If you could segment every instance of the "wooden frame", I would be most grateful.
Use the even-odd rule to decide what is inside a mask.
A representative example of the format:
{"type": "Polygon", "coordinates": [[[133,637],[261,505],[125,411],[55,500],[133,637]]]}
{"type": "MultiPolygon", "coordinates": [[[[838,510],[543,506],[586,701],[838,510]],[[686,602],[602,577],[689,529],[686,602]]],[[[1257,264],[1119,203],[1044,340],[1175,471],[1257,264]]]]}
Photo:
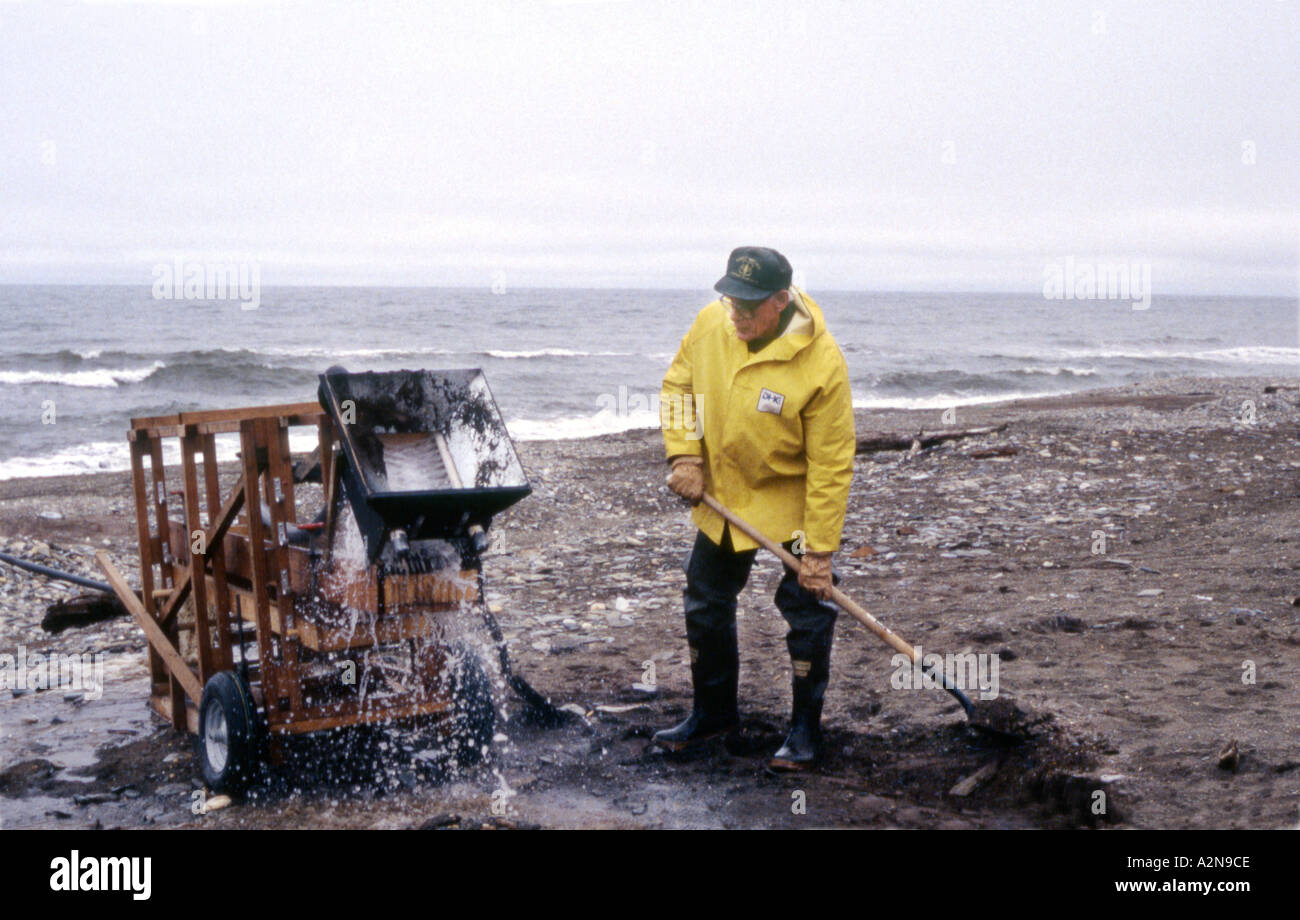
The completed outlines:
{"type": "Polygon", "coordinates": [[[272,761],[279,761],[284,736],[366,723],[431,716],[451,708],[433,662],[441,662],[440,652],[427,653],[425,645],[437,646],[462,603],[481,601],[476,571],[452,571],[393,576],[332,553],[338,507],[343,502],[334,450],[337,438],[328,415],[311,402],[132,419],[129,434],[140,568],[141,593],[134,592],[103,551],[96,556],[112,587],[146,634],[152,683],[151,708],[179,730],[198,733],[198,710],[205,684],[218,672],[244,670],[267,731],[272,761]],[[311,547],[291,545],[286,536],[298,520],[288,430],[295,426],[316,426],[328,524],[311,547]],[[396,647],[410,647],[412,686],[372,701],[319,678],[332,662],[359,659],[396,647]],[[240,434],[239,479],[223,496],[216,458],[215,436],[228,433],[240,434]],[[163,446],[170,438],[180,447],[180,515],[170,512],[163,446]],[[182,632],[193,632],[193,660],[183,652],[182,632]]]}

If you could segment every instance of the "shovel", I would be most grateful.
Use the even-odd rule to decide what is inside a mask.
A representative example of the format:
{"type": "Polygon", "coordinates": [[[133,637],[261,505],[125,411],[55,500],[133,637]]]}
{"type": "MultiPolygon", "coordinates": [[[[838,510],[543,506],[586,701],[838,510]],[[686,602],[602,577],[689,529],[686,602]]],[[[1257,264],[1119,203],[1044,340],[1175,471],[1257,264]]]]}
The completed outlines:
{"type": "MultiPolygon", "coordinates": [[[[975,703],[932,664],[923,667],[923,672],[935,680],[961,704],[969,722],[973,727],[1007,739],[1021,740],[1029,734],[1029,729],[1047,719],[1030,716],[1005,697],[975,703]]],[[[915,664],[920,656],[916,649],[833,585],[828,598],[849,613],[875,635],[915,664]]],[[[800,560],[733,513],[706,491],[701,500],[737,528],[778,557],[791,570],[799,572],[800,560]]]]}

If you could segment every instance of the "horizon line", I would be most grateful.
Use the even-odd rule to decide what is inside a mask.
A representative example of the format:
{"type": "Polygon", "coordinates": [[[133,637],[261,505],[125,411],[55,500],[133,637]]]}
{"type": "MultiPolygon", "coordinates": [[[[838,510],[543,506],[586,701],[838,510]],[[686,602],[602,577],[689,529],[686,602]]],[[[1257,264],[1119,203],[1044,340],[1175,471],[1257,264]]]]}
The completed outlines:
{"type": "MultiPolygon", "coordinates": [[[[436,282],[421,282],[394,284],[338,281],[326,282],[261,284],[261,290],[292,289],[423,289],[492,292],[491,285],[473,285],[436,282]]],[[[952,295],[973,294],[988,295],[1043,296],[1041,289],[892,287],[842,287],[826,286],[815,290],[830,293],[868,294],[947,294],[952,295]]],[[[520,291],[641,291],[698,293],[702,288],[678,285],[644,285],[622,286],[607,284],[540,284],[513,285],[507,290],[520,291]]],[[[1291,294],[1274,293],[1248,293],[1237,290],[1187,290],[1153,291],[1151,297],[1234,297],[1252,299],[1275,299],[1300,301],[1300,284],[1291,294]]],[[[151,283],[115,281],[12,281],[0,279],[0,287],[80,287],[151,288],[151,283]]],[[[1091,300],[1123,299],[1098,297],[1091,300]]],[[[495,296],[506,296],[507,291],[495,296]]]]}

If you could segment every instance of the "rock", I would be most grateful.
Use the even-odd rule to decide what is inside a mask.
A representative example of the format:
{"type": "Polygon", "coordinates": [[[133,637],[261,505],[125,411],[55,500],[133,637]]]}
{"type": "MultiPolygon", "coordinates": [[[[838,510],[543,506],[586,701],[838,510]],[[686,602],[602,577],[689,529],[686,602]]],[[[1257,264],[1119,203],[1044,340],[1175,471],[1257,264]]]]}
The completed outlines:
{"type": "Polygon", "coordinates": [[[462,820],[459,815],[452,813],[441,813],[426,820],[417,827],[418,830],[434,830],[459,824],[462,820]]]}
{"type": "Polygon", "coordinates": [[[57,511],[49,510],[39,512],[37,516],[42,519],[55,521],[63,519],[63,515],[57,511]]]}
{"type": "Polygon", "coordinates": [[[849,554],[851,558],[865,558],[877,555],[879,553],[871,545],[863,545],[849,554]]]}
{"type": "Polygon", "coordinates": [[[1218,753],[1218,768],[1233,772],[1236,772],[1240,763],[1240,752],[1237,740],[1233,739],[1218,753]]]}
{"type": "Polygon", "coordinates": [[[1163,589],[1153,588],[1141,590],[1137,593],[1136,597],[1158,597],[1164,594],[1163,589]]]}
{"type": "Polygon", "coordinates": [[[1041,623],[1042,629],[1072,633],[1082,633],[1086,625],[1083,620],[1066,614],[1059,614],[1054,616],[1046,617],[1041,623]]]}
{"type": "Polygon", "coordinates": [[[996,761],[991,761],[972,774],[962,779],[949,790],[949,795],[957,797],[967,797],[995,774],[1000,764],[996,761]]]}
{"type": "Polygon", "coordinates": [[[204,803],[204,813],[210,812],[226,808],[233,802],[228,795],[220,794],[208,798],[204,803]]]}
{"type": "Polygon", "coordinates": [[[111,793],[91,793],[87,794],[78,794],[73,796],[74,803],[80,806],[96,804],[102,804],[116,801],[118,797],[111,793]]]}
{"type": "Polygon", "coordinates": [[[604,640],[597,637],[583,637],[572,639],[558,639],[550,644],[549,654],[564,654],[580,650],[586,645],[604,640]]]}

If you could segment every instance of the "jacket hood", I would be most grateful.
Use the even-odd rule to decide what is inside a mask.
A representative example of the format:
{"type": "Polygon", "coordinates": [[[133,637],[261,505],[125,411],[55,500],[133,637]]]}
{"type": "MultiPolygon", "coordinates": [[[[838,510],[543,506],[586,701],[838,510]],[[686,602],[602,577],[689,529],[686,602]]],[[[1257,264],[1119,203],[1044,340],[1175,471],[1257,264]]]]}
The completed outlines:
{"type": "MultiPolygon", "coordinates": [[[[791,286],[791,302],[795,307],[795,313],[784,331],[760,351],[750,354],[746,360],[746,364],[764,361],[784,361],[792,358],[826,332],[825,322],[820,309],[813,299],[800,289],[791,286]]],[[[735,329],[728,310],[719,302],[718,306],[723,315],[727,334],[735,338],[735,329]]]]}
{"type": "Polygon", "coordinates": [[[791,294],[791,302],[795,304],[796,312],[782,335],[807,335],[814,338],[824,328],[824,324],[818,324],[808,303],[809,298],[799,289],[793,286],[789,289],[791,294]]]}

